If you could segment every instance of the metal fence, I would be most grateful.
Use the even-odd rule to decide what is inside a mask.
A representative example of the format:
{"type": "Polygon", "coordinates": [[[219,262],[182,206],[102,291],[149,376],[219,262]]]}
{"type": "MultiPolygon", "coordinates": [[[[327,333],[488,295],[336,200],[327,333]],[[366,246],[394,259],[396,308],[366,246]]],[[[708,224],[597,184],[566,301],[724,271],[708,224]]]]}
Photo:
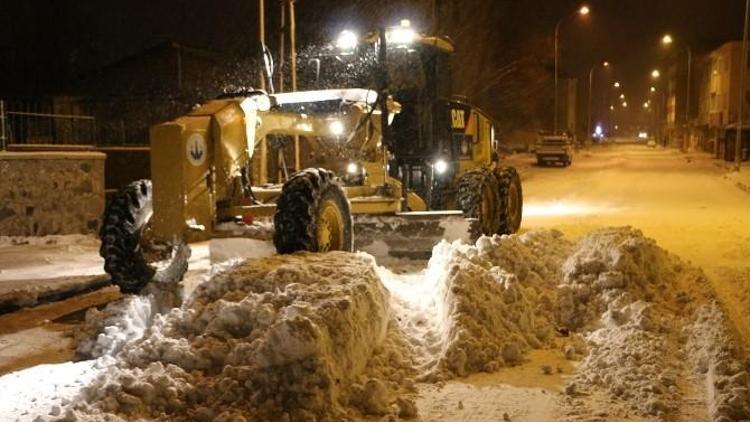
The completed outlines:
{"type": "Polygon", "coordinates": [[[149,145],[149,129],[152,125],[173,119],[188,112],[194,103],[190,99],[179,97],[160,96],[158,97],[109,97],[105,98],[69,97],[17,98],[0,100],[0,148],[21,145],[74,145],[99,146],[132,146],[149,145]]]}
{"type": "Polygon", "coordinates": [[[40,102],[28,102],[0,100],[0,137],[3,149],[16,145],[82,145],[93,146],[96,142],[96,120],[94,116],[82,114],[68,114],[55,112],[54,108],[40,102]]]}

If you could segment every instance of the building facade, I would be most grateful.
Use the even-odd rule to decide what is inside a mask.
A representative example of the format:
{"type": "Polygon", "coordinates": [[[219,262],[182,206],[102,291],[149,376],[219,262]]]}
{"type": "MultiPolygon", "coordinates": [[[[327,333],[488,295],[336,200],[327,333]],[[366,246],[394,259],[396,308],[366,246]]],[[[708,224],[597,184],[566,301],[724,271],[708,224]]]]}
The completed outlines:
{"type": "Polygon", "coordinates": [[[727,127],[734,125],[736,126],[740,101],[744,101],[743,108],[743,122],[747,123],[750,119],[750,94],[748,90],[750,78],[750,71],[746,72],[744,96],[740,94],[740,80],[742,68],[742,43],[738,41],[732,41],[725,44],[708,54],[698,69],[698,91],[699,97],[697,115],[695,119],[695,126],[698,130],[699,142],[697,146],[706,151],[713,152],[719,156],[724,156],[727,148],[727,143],[724,138],[727,127]]]}

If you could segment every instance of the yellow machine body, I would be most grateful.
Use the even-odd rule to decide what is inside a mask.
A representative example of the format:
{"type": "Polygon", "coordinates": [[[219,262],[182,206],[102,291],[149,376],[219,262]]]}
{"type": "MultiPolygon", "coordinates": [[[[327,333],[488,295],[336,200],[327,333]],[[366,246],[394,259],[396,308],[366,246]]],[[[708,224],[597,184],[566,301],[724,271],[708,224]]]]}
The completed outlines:
{"type": "MultiPolygon", "coordinates": [[[[217,100],[206,103],[185,116],[151,128],[151,169],[154,201],[153,208],[152,231],[156,237],[167,240],[178,238],[192,241],[214,237],[217,223],[245,217],[270,217],[275,211],[275,201],[281,193],[281,183],[270,184],[267,138],[271,136],[302,138],[308,142],[323,144],[325,140],[338,142],[347,157],[358,156],[357,162],[367,173],[367,183],[345,187],[354,214],[390,214],[402,211],[401,182],[385,175],[384,153],[380,140],[380,113],[370,109],[373,105],[372,93],[362,90],[344,90],[285,94],[268,97],[264,95],[217,100]],[[346,113],[324,113],[310,114],[286,111],[279,107],[263,107],[263,102],[306,100],[338,95],[347,95],[353,91],[359,99],[364,91],[364,101],[352,101],[346,113]],[[242,176],[244,169],[252,179],[252,200],[243,194],[242,176]],[[334,120],[350,130],[340,134],[331,127],[334,120]]],[[[305,168],[314,166],[334,169],[341,175],[350,161],[339,157],[322,156],[314,158],[304,157],[297,164],[305,168]]],[[[411,192],[405,200],[413,211],[426,211],[426,203],[411,192]]],[[[398,104],[392,103],[388,109],[398,112],[398,104]]]]}

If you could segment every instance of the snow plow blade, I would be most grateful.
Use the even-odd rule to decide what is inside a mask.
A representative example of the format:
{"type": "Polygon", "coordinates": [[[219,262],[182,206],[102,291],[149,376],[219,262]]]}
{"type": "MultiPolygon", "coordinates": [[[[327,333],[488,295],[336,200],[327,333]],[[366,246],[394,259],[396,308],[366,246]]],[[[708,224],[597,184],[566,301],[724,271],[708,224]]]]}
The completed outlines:
{"type": "Polygon", "coordinates": [[[406,212],[393,215],[378,215],[366,214],[354,215],[354,236],[355,250],[366,252],[378,257],[389,256],[398,258],[421,259],[430,259],[433,247],[442,240],[450,241],[461,240],[468,243],[476,240],[478,232],[478,220],[464,217],[462,211],[436,211],[434,212],[406,212]]]}

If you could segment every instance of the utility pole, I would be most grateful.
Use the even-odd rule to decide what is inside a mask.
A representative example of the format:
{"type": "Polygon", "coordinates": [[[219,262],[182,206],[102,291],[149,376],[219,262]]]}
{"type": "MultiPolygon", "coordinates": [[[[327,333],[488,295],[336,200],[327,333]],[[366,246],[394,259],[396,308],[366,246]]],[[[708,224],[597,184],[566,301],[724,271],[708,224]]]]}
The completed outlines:
{"type": "MultiPolygon", "coordinates": [[[[262,90],[266,90],[264,57],[265,53],[265,7],[264,0],[258,0],[259,37],[261,62],[258,77],[258,88],[262,90]]],[[[260,142],[260,155],[259,182],[262,186],[268,182],[268,143],[265,137],[260,142]]]]}
{"type": "Polygon", "coordinates": [[[692,125],[690,109],[691,103],[692,63],[692,49],[688,44],[687,48],[687,52],[688,56],[687,61],[687,75],[686,98],[686,112],[685,110],[686,127],[687,133],[685,137],[685,152],[689,151],[690,145],[690,141],[692,137],[692,125]]]}
{"type": "MultiPolygon", "coordinates": [[[[262,61],[265,49],[265,0],[258,0],[259,26],[259,38],[261,57],[262,61]]],[[[264,65],[261,65],[258,80],[258,85],[260,89],[265,90],[266,88],[265,78],[264,71],[264,65]]]]}
{"type": "Polygon", "coordinates": [[[555,28],[554,39],[554,106],[553,131],[553,135],[558,135],[558,109],[559,105],[558,101],[559,71],[559,32],[560,26],[564,19],[561,19],[557,24],[555,28]]]}
{"type": "MultiPolygon", "coordinates": [[[[296,25],[295,0],[288,0],[289,4],[290,50],[291,55],[290,60],[291,79],[292,91],[297,91],[298,88],[297,83],[297,62],[296,39],[296,25]]],[[[301,165],[300,136],[296,135],[294,137],[294,165],[295,171],[301,171],[301,165]]]]}
{"type": "Polygon", "coordinates": [[[289,0],[289,9],[290,31],[290,45],[291,55],[290,60],[291,72],[291,76],[292,90],[295,91],[298,89],[297,84],[297,62],[296,39],[296,21],[295,4],[295,0],[289,0]]]}
{"type": "Polygon", "coordinates": [[[6,127],[5,122],[6,118],[5,109],[5,102],[2,100],[0,100],[0,150],[5,150],[7,146],[6,127]]]}
{"type": "Polygon", "coordinates": [[[278,73],[279,87],[278,92],[284,92],[284,74],[285,54],[286,33],[287,29],[286,24],[286,0],[280,0],[280,21],[279,44],[278,73]]]}
{"type": "Polygon", "coordinates": [[[745,100],[745,83],[748,55],[747,43],[748,41],[748,32],[750,25],[750,0],[746,0],[746,7],[743,34],[742,51],[742,58],[740,74],[740,91],[736,134],[735,151],[735,169],[738,173],[741,169],[742,157],[742,147],[743,107],[745,100]]]}
{"type": "Polygon", "coordinates": [[[589,73],[589,80],[588,99],[587,112],[588,116],[587,123],[587,134],[585,139],[584,137],[584,143],[588,145],[588,141],[592,135],[592,102],[593,82],[594,66],[592,66],[589,73]]]}
{"type": "Polygon", "coordinates": [[[434,34],[437,34],[438,28],[438,21],[437,0],[430,0],[431,12],[430,10],[431,16],[430,15],[431,21],[431,25],[432,31],[430,31],[434,34]]]}

